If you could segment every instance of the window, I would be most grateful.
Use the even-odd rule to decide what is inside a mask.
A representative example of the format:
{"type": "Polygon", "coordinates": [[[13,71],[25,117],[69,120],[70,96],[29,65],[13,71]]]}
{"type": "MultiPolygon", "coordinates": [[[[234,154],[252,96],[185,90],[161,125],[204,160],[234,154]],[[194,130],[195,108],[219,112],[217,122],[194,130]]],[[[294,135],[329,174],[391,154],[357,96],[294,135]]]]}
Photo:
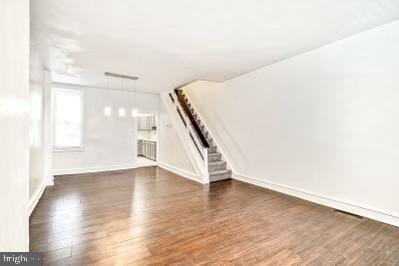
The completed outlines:
{"type": "Polygon", "coordinates": [[[54,98],[54,148],[59,150],[70,149],[83,148],[83,93],[81,90],[56,88],[54,98]]]}

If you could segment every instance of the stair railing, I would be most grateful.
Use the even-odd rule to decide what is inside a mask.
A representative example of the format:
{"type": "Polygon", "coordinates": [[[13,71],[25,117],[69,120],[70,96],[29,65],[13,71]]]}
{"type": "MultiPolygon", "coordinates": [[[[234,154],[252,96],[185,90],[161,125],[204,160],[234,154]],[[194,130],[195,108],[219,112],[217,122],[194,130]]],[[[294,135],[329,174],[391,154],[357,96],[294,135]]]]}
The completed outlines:
{"type": "Polygon", "coordinates": [[[177,89],[175,89],[175,93],[177,96],[178,101],[180,105],[183,109],[186,115],[195,131],[196,135],[197,135],[201,142],[203,147],[208,148],[210,147],[206,138],[202,132],[199,126],[190,109],[185,100],[181,90],[177,89]]]}
{"type": "Polygon", "coordinates": [[[169,96],[172,103],[176,105],[176,110],[184,125],[190,138],[203,161],[206,172],[208,172],[208,152],[209,144],[206,138],[202,132],[198,124],[185,101],[183,96],[180,90],[175,89],[175,94],[169,93],[169,96]]]}

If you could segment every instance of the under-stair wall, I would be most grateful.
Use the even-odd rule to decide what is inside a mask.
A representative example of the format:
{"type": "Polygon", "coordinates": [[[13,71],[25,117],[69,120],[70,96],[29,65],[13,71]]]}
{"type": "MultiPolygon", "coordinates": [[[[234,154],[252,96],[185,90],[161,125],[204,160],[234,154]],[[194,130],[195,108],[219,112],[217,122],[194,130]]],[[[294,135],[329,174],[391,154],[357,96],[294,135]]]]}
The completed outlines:
{"type": "Polygon", "coordinates": [[[166,169],[179,175],[198,182],[201,182],[199,173],[197,173],[188,153],[187,152],[179,135],[176,126],[171,117],[166,109],[165,104],[161,101],[160,108],[159,118],[158,143],[158,155],[157,162],[159,166],[166,169]]]}
{"type": "MultiPolygon", "coordinates": [[[[175,128],[177,133],[194,169],[194,175],[182,175],[184,176],[198,182],[203,183],[209,183],[209,178],[207,174],[207,166],[204,165],[204,160],[202,155],[198,153],[198,143],[193,143],[193,134],[188,130],[186,120],[183,116],[183,113],[181,109],[177,104],[177,100],[173,95],[171,99],[171,93],[167,93],[161,94],[161,99],[166,111],[169,116],[174,128],[175,128]]],[[[162,166],[162,164],[159,165],[162,166]]]]}

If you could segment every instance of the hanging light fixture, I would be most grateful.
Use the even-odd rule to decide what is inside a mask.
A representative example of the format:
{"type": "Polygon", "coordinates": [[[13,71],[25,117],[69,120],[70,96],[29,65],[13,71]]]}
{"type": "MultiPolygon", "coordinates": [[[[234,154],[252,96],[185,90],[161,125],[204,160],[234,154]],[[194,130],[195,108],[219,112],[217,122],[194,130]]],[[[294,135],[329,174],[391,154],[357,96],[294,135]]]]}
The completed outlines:
{"type": "MultiPolygon", "coordinates": [[[[136,89],[138,77],[134,76],[123,75],[115,73],[107,72],[105,72],[104,75],[108,77],[109,76],[122,79],[126,79],[133,80],[134,82],[134,106],[131,113],[132,117],[137,117],[139,114],[139,112],[137,108],[137,95],[136,89]]],[[[104,113],[106,116],[110,116],[112,112],[112,111],[111,107],[105,107],[104,109],[104,113]]],[[[125,108],[119,108],[118,111],[118,115],[122,117],[125,116],[126,113],[125,108]]],[[[122,91],[123,89],[123,82],[122,84],[122,91]]],[[[108,80],[107,78],[107,82],[108,84],[108,80]]]]}
{"type": "Polygon", "coordinates": [[[125,109],[123,108],[119,108],[118,113],[118,114],[120,117],[124,117],[125,115],[125,109]]]}
{"type": "Polygon", "coordinates": [[[107,105],[104,109],[104,115],[107,116],[111,116],[112,112],[112,108],[108,106],[107,105]]]}
{"type": "MultiPolygon", "coordinates": [[[[118,110],[118,114],[120,117],[124,117],[126,112],[125,113],[125,109],[124,107],[120,107],[118,110]]],[[[121,79],[122,97],[124,101],[125,98],[125,93],[123,79],[121,79]]]]}
{"type": "Polygon", "coordinates": [[[132,114],[131,112],[132,117],[137,117],[138,115],[137,102],[136,97],[137,99],[136,90],[136,86],[137,80],[134,80],[134,106],[132,110],[132,114]]]}
{"type": "MultiPolygon", "coordinates": [[[[111,116],[112,114],[112,108],[109,106],[105,106],[104,109],[104,115],[107,116],[111,116]]],[[[106,79],[107,77],[107,90],[109,90],[109,78],[107,75],[106,79]]],[[[110,98],[108,97],[107,97],[108,99],[110,98]]]]}

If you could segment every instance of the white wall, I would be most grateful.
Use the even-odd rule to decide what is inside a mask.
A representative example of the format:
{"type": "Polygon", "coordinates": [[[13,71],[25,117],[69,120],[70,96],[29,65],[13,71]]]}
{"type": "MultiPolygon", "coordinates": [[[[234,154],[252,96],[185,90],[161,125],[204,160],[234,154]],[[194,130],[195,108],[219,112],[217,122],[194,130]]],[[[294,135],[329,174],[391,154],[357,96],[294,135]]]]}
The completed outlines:
{"type": "Polygon", "coordinates": [[[220,88],[189,89],[188,93],[233,167],[237,177],[250,181],[321,202],[333,206],[353,207],[352,211],[391,223],[399,225],[399,162],[399,23],[398,21],[280,62],[225,82],[220,88]]]}
{"type": "MultiPolygon", "coordinates": [[[[129,168],[136,167],[136,134],[134,118],[130,115],[134,105],[134,94],[117,90],[110,90],[98,88],[73,86],[58,84],[54,84],[53,86],[81,89],[84,89],[84,114],[85,118],[84,123],[84,151],[57,152],[53,152],[53,168],[54,174],[71,173],[129,168]],[[104,116],[104,108],[109,105],[112,109],[112,115],[109,117],[104,116]],[[126,117],[118,117],[118,108],[125,108],[126,112],[126,117]]],[[[137,93],[137,104],[140,112],[149,113],[158,113],[159,95],[153,94],[137,93]]]]}
{"type": "Polygon", "coordinates": [[[37,48],[33,42],[31,42],[30,57],[30,78],[29,82],[30,92],[30,141],[29,164],[29,202],[28,213],[31,214],[39,200],[47,185],[53,185],[53,179],[51,165],[51,156],[52,152],[51,141],[51,73],[45,69],[37,53],[37,48]]]}
{"type": "Polygon", "coordinates": [[[0,110],[0,235],[0,251],[29,251],[29,223],[27,210],[29,197],[29,0],[1,0],[0,5],[0,110]]]}
{"type": "Polygon", "coordinates": [[[44,129],[44,81],[45,83],[44,74],[44,69],[39,58],[33,49],[31,49],[30,62],[30,114],[31,118],[30,133],[30,149],[29,172],[30,177],[29,182],[29,190],[30,200],[35,195],[42,185],[44,181],[44,129]]]}
{"type": "Polygon", "coordinates": [[[170,170],[185,176],[197,176],[197,175],[183,145],[167,111],[161,102],[160,106],[159,125],[159,145],[158,152],[159,150],[158,159],[160,165],[170,170]]]}

